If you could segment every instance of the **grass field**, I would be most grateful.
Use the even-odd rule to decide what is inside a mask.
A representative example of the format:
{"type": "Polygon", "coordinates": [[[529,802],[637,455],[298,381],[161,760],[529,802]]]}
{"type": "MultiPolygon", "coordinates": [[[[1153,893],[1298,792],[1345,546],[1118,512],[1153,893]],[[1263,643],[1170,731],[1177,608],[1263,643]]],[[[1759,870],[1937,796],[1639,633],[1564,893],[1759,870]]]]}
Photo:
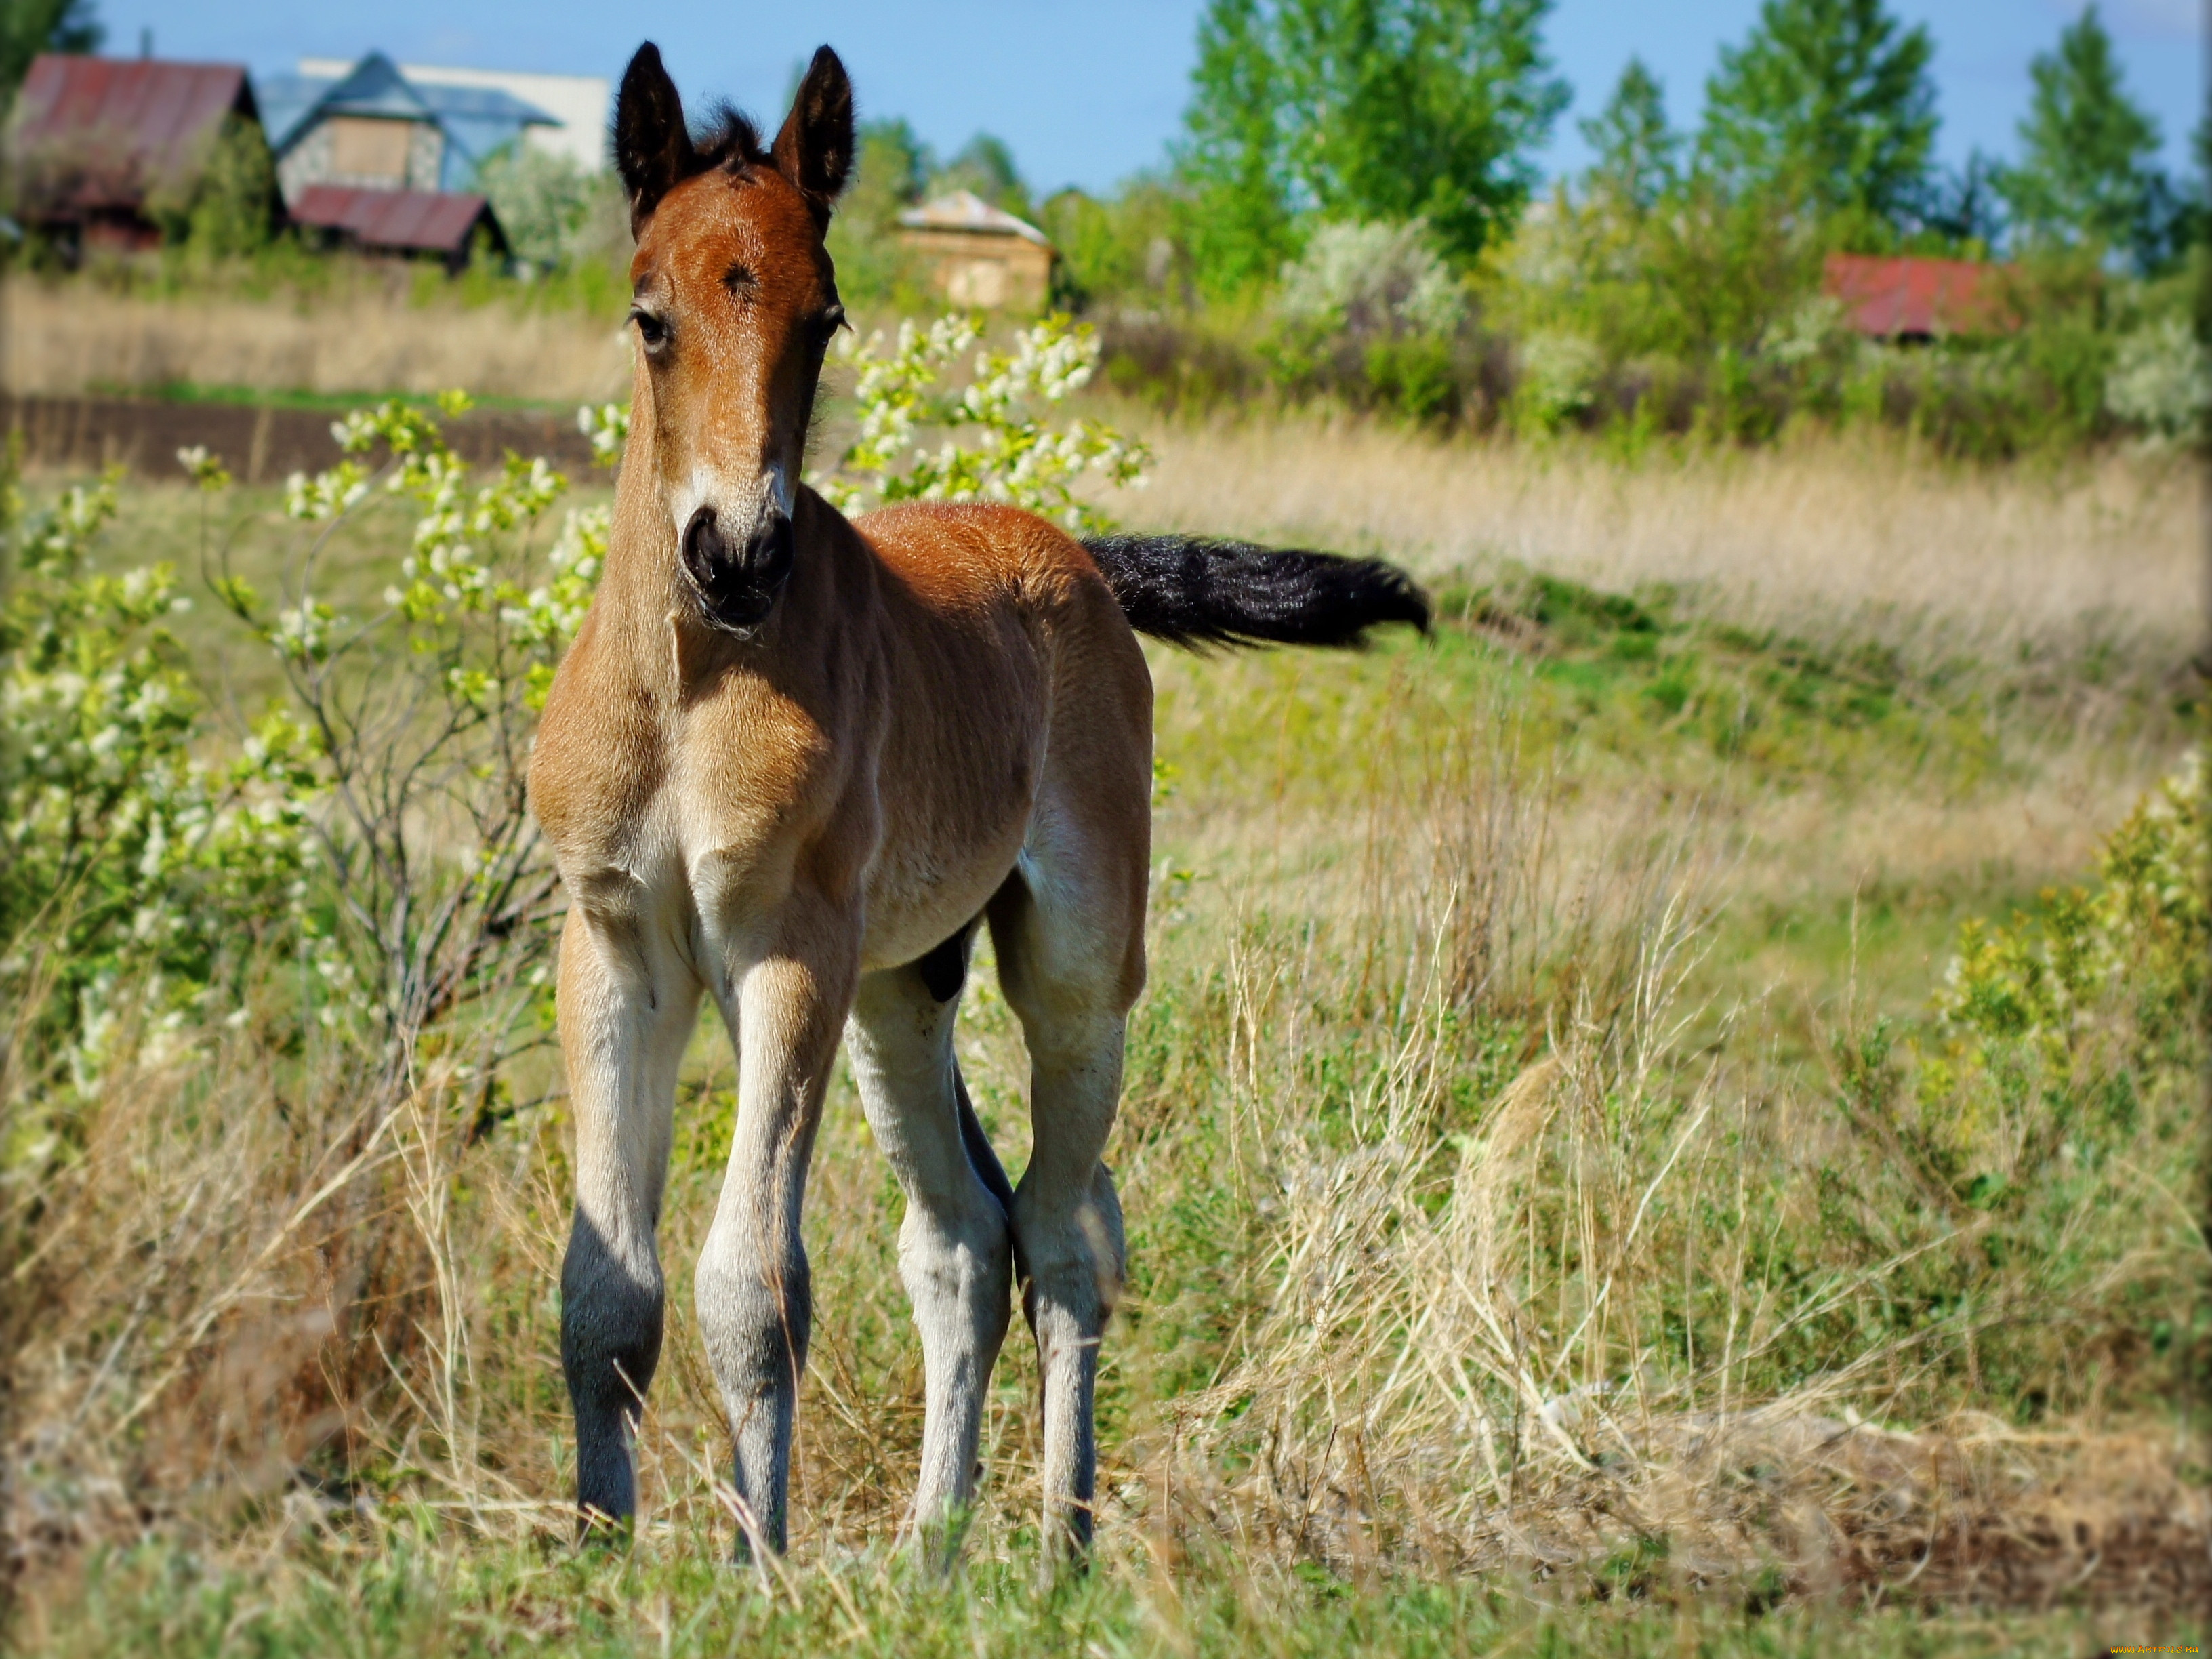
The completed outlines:
{"type": "MultiPolygon", "coordinates": [[[[1151,988],[1136,1016],[1115,1165],[1128,1218],[1132,1274],[1102,1369],[1102,1552],[1087,1583],[1035,1593],[1034,1360],[1010,1339],[986,1431],[990,1472],[960,1581],[917,1583],[893,1547],[920,1434],[921,1361],[894,1265],[899,1200],[842,1078],[832,1091],[808,1206],[818,1315],[794,1477],[793,1556],[764,1579],[731,1571],[720,1415],[690,1319],[689,1272],[713,1203],[733,1107],[727,1045],[703,1028],[685,1072],[665,1231],[672,1329],[645,1429],[641,1522],[620,1547],[573,1548],[556,1334],[568,1133],[556,1066],[541,1047],[486,1092],[458,1043],[427,1055],[408,1109],[336,1198],[333,1158],[360,1110],[353,1060],[307,1030],[281,962],[211,1049],[112,1082],[79,1105],[81,1149],[52,1178],[12,1284],[32,1310],[14,1365],[8,1531],[19,1647],[58,1654],[845,1651],[915,1654],[2081,1654],[2112,1643],[2202,1644],[2210,1456],[2183,1393],[2209,1341],[2196,1199],[2200,1029],[2087,1056],[2041,1093],[1969,1079],[1934,1008],[1964,921],[2049,913],[2052,884],[2094,881],[2100,843],[2202,732],[2197,479],[2177,465],[2115,459],[2057,473],[1960,471],[1814,441],[1754,456],[1620,458],[1449,445],[1369,427],[1258,423],[1158,428],[1158,481],[1116,508],[1133,522],[1389,553],[1431,583],[1440,626],[1359,655],[1154,656],[1159,776],[1151,988]]],[[[1009,1165],[1024,1157],[1024,1063],[986,961],[970,985],[961,1060],[1009,1165]]],[[[179,489],[141,487],[105,545],[117,564],[197,557],[200,507],[179,489]]],[[[272,678],[204,603],[178,628],[210,691],[249,708],[272,678]]],[[[272,496],[248,498],[234,557],[266,580],[283,543],[272,496]]],[[[390,580],[404,535],[398,518],[343,556],[364,595],[390,580]]]]}

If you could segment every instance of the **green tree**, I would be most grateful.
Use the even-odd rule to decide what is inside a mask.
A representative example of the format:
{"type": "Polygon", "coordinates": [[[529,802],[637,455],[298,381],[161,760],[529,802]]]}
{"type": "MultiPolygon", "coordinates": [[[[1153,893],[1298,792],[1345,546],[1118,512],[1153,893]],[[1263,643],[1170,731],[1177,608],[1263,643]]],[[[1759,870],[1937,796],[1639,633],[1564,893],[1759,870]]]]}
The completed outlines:
{"type": "Polygon", "coordinates": [[[928,191],[932,196],[967,189],[986,202],[1024,218],[1032,216],[1029,189],[1021,177],[1010,146],[992,134],[978,132],[963,149],[928,179],[928,191]]]}
{"type": "Polygon", "coordinates": [[[920,200],[934,165],[929,150],[903,118],[866,121],[858,128],[854,177],[840,199],[828,238],[842,292],[847,301],[864,304],[919,302],[919,276],[898,240],[897,214],[920,200]]]}
{"type": "MultiPolygon", "coordinates": [[[[1548,74],[1540,29],[1550,0],[1212,0],[1202,22],[1182,170],[1194,188],[1201,223],[1219,215],[1226,222],[1212,236],[1241,283],[1267,273],[1296,240],[1296,216],[1310,210],[1330,221],[1427,222],[1442,251],[1460,262],[1472,258],[1519,214],[1534,176],[1529,156],[1567,100],[1565,86],[1548,74]]],[[[1210,286],[1233,286],[1216,267],[1210,286]]]]}
{"type": "Polygon", "coordinates": [[[1198,58],[1184,118],[1185,138],[1173,149],[1174,167],[1191,201],[1183,235],[1201,285],[1211,298],[1224,298],[1270,281],[1295,249],[1281,124],[1281,88],[1271,40],[1272,19],[1259,0],[1210,0],[1198,27],[1198,58]]]}
{"type": "Polygon", "coordinates": [[[1674,183],[1681,138],[1668,125],[1663,101],[1663,87],[1638,58],[1632,57],[1601,112],[1578,124],[1582,135],[1596,155],[1584,179],[1591,194],[1605,194],[1640,211],[1649,210],[1674,183]]]}
{"type": "Polygon", "coordinates": [[[838,201],[837,218],[865,225],[872,231],[890,228],[898,212],[919,201],[933,166],[930,153],[904,118],[892,118],[861,123],[857,136],[857,163],[852,181],[838,201]]]}
{"type": "Polygon", "coordinates": [[[1893,223],[1910,213],[1923,191],[1937,121],[1929,65],[1934,47],[1924,26],[1903,28],[1880,0],[1764,0],[1759,21],[1742,46],[1723,48],[1720,68],[1708,82],[1706,117],[1699,143],[1701,161],[1731,188],[1778,189],[1826,214],[1854,212],[1893,223]]]}
{"type": "Polygon", "coordinates": [[[95,51],[105,39],[105,30],[96,16],[93,0],[9,0],[0,9],[0,105],[11,100],[33,58],[41,52],[88,53],[95,51]]]}
{"type": "Polygon", "coordinates": [[[601,194],[611,187],[611,174],[586,171],[572,156],[531,146],[517,138],[496,150],[477,167],[474,187],[487,196],[516,256],[550,270],[570,258],[590,227],[601,194]]]}
{"type": "Polygon", "coordinates": [[[2091,3],[2075,23],[2062,30],[2055,52],[2039,54],[2030,64],[2033,89],[2028,112],[2018,126],[2023,160],[2002,175],[2000,186],[2021,231],[2029,241],[2111,249],[2130,247],[2155,258],[2148,244],[2162,240],[2160,209],[2170,193],[2152,161],[2161,141],[2156,121],[2126,93],[2109,34],[2091,3]]]}
{"type": "Polygon", "coordinates": [[[1569,96],[1565,83],[1547,75],[1540,29],[1550,0],[1280,0],[1277,15],[1291,167],[1325,216],[1334,219],[1425,220],[1446,255],[1469,259],[1519,215],[1535,175],[1528,153],[1542,142],[1569,96]]]}

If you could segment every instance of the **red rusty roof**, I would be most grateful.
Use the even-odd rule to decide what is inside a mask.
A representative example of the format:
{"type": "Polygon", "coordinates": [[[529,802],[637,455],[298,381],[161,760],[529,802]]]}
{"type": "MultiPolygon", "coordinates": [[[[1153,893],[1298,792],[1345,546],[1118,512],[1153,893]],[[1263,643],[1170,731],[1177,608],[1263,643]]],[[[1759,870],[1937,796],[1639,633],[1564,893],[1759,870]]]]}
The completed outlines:
{"type": "Polygon", "coordinates": [[[237,64],[181,63],[148,59],[115,60],[76,55],[41,54],[32,62],[18,98],[12,139],[17,155],[31,166],[80,163],[76,198],[83,206],[135,206],[163,167],[191,155],[197,142],[232,111],[258,119],[245,67],[237,64]]]}
{"type": "Polygon", "coordinates": [[[1979,263],[1921,257],[1882,257],[1832,253],[1825,263],[1823,291],[1845,305],[1849,325],[1857,332],[1879,337],[1923,337],[2002,331],[2009,325],[1995,291],[1994,267],[1979,263]]]}
{"type": "MultiPolygon", "coordinates": [[[[291,204],[291,216],[299,224],[344,232],[365,247],[453,253],[463,250],[479,222],[489,217],[487,198],[478,194],[348,188],[317,184],[306,188],[291,204]]],[[[496,236],[496,219],[490,222],[496,236]]]]}

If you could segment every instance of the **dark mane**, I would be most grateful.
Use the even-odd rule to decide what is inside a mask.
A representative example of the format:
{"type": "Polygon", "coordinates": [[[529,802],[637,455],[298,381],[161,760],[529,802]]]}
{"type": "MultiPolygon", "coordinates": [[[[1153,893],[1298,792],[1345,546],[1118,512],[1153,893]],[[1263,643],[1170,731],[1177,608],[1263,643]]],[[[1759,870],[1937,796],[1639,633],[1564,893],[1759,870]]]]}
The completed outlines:
{"type": "Polygon", "coordinates": [[[713,106],[707,112],[706,122],[691,140],[699,172],[716,167],[734,171],[748,167],[769,163],[771,156],[763,146],[759,128],[750,117],[726,102],[713,106]]]}

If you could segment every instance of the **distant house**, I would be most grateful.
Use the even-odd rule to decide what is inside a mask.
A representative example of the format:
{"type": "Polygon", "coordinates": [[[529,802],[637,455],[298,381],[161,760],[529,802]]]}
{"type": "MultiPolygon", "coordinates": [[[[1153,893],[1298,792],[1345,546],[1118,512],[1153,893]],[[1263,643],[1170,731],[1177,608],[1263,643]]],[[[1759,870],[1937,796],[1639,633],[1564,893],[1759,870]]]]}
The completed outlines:
{"type": "Polygon", "coordinates": [[[535,126],[558,127],[555,117],[498,88],[416,84],[381,52],[371,52],[338,76],[265,76],[258,85],[285,199],[291,204],[310,185],[422,191],[456,191],[466,186],[481,161],[535,126]]]}
{"type": "Polygon", "coordinates": [[[933,286],[954,307],[1041,310],[1048,295],[1055,254],[1048,239],[1039,228],[985,202],[970,191],[960,191],[899,214],[900,240],[923,261],[933,286]]]}
{"type": "Polygon", "coordinates": [[[94,246],[127,251],[158,246],[162,234],[152,210],[162,196],[185,198],[228,125],[243,143],[266,143],[253,88],[242,65],[43,54],[33,59],[19,94],[9,135],[17,173],[20,210],[26,222],[72,258],[94,246]]]}
{"type": "Polygon", "coordinates": [[[303,234],[326,245],[374,255],[436,258],[457,274],[479,249],[504,258],[509,252],[505,234],[485,197],[466,192],[355,188],[319,184],[305,186],[291,204],[292,217],[303,234]]]}
{"type": "Polygon", "coordinates": [[[2016,324],[2002,300],[1995,267],[1981,263],[1920,257],[1892,257],[1832,254],[1825,263],[1823,293],[1844,305],[1846,325],[1862,336],[1901,342],[1922,342],[1948,336],[2009,331],[2016,324]]]}
{"type": "MultiPolygon", "coordinates": [[[[519,136],[526,148],[565,156],[587,173],[607,167],[611,88],[607,78],[404,64],[398,66],[401,76],[443,112],[441,118],[473,158],[479,159],[519,136]],[[443,88],[506,94],[514,102],[500,107],[527,106],[536,117],[520,127],[507,124],[511,118],[477,112],[460,98],[447,101],[443,88]]],[[[298,80],[335,82],[351,71],[352,65],[343,59],[307,58],[298,60],[298,80]]]]}

